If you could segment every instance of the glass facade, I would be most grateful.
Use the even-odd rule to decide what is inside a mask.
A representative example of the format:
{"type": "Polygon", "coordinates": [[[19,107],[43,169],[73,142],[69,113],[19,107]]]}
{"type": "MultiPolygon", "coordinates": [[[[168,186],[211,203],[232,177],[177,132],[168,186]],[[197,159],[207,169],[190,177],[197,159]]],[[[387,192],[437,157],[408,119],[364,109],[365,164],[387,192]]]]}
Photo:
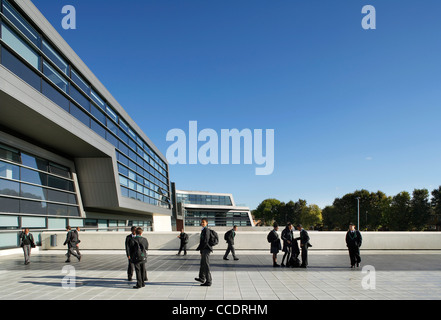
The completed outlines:
{"type": "Polygon", "coordinates": [[[76,217],[80,217],[80,211],[70,170],[65,167],[47,160],[25,153],[6,145],[0,144],[0,213],[52,216],[76,217]]]}
{"type": "Polygon", "coordinates": [[[185,226],[199,226],[202,218],[207,218],[209,226],[235,226],[233,225],[242,226],[251,226],[250,218],[249,217],[248,212],[228,211],[200,211],[186,210],[185,215],[185,226]]]}
{"type": "MultiPolygon", "coordinates": [[[[72,65],[14,6],[12,1],[1,0],[0,30],[1,38],[0,42],[1,58],[0,63],[95,132],[115,146],[120,174],[121,189],[123,196],[165,208],[170,208],[170,193],[168,171],[168,166],[104,98],[99,93],[72,65]]],[[[24,176],[34,182],[44,183],[38,179],[47,179],[47,185],[62,183],[46,176],[37,177],[33,172],[23,172],[24,176]]],[[[62,212],[61,208],[54,206],[48,206],[40,209],[51,213],[62,212]]]]}
{"type": "Polygon", "coordinates": [[[207,205],[215,205],[232,206],[232,202],[230,197],[228,196],[215,195],[193,194],[182,194],[178,193],[177,196],[177,202],[180,203],[190,204],[207,205]]]}

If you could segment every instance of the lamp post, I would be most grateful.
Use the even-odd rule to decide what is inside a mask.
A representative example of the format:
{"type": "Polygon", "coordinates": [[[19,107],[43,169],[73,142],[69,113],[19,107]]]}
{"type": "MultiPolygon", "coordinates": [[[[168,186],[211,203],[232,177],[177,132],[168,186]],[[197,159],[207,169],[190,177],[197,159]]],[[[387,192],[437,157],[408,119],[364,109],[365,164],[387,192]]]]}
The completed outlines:
{"type": "Polygon", "coordinates": [[[359,203],[360,197],[356,197],[357,201],[357,215],[358,219],[357,226],[357,230],[360,230],[360,207],[359,203]]]}

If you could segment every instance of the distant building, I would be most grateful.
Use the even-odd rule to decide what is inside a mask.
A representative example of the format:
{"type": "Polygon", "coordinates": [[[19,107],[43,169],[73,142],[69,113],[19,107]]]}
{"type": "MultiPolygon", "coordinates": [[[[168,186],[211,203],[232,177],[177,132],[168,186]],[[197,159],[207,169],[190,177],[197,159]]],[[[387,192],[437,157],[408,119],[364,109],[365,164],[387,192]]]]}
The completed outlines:
{"type": "Polygon", "coordinates": [[[244,227],[245,226],[254,226],[250,210],[248,207],[236,205],[232,194],[224,193],[215,193],[196,191],[190,191],[176,190],[176,213],[183,221],[186,227],[192,227],[199,226],[201,218],[207,218],[208,220],[209,226],[222,226],[231,227],[235,225],[244,227]]]}

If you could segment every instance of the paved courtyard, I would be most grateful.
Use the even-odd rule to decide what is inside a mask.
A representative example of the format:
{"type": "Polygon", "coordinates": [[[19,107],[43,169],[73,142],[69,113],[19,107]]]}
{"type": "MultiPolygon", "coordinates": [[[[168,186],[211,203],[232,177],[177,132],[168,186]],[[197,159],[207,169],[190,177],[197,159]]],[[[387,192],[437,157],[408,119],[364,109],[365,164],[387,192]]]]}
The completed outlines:
{"type": "MultiPolygon", "coordinates": [[[[147,265],[148,279],[146,287],[138,290],[132,288],[135,282],[127,282],[127,265],[124,251],[84,251],[81,263],[74,258],[70,264],[65,263],[65,252],[53,251],[41,251],[32,253],[30,265],[23,265],[23,254],[16,254],[0,257],[0,300],[132,300],[136,299],[155,300],[321,300],[399,300],[408,299],[417,300],[424,299],[441,300],[441,251],[372,251],[362,252],[362,263],[359,269],[350,269],[348,253],[344,251],[310,251],[309,269],[273,268],[270,254],[266,251],[238,251],[239,261],[223,261],[222,256],[223,252],[215,252],[211,257],[211,270],[214,284],[210,287],[202,287],[193,279],[198,276],[199,264],[199,254],[193,250],[186,256],[177,256],[172,251],[150,251],[147,265]],[[363,267],[367,268],[363,273],[363,267]]],[[[280,264],[282,255],[278,255],[280,264]]]]}

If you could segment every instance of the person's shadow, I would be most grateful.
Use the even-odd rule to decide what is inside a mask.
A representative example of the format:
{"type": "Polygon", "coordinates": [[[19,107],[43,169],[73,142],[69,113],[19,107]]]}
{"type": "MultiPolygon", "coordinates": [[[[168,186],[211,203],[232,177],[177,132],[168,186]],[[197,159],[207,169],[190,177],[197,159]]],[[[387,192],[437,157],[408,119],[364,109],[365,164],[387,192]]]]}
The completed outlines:
{"type": "MultiPolygon", "coordinates": [[[[38,281],[32,280],[22,281],[19,283],[24,283],[36,285],[40,286],[44,286],[63,287],[63,286],[70,287],[82,287],[87,286],[108,288],[131,289],[136,282],[137,281],[129,281],[126,279],[110,279],[91,277],[85,277],[77,276],[73,277],[63,276],[55,276],[37,277],[29,276],[23,278],[30,279],[40,279],[44,278],[48,279],[52,279],[55,281],[38,281]]],[[[146,281],[146,286],[192,286],[196,284],[192,282],[150,282],[146,281]]]]}

